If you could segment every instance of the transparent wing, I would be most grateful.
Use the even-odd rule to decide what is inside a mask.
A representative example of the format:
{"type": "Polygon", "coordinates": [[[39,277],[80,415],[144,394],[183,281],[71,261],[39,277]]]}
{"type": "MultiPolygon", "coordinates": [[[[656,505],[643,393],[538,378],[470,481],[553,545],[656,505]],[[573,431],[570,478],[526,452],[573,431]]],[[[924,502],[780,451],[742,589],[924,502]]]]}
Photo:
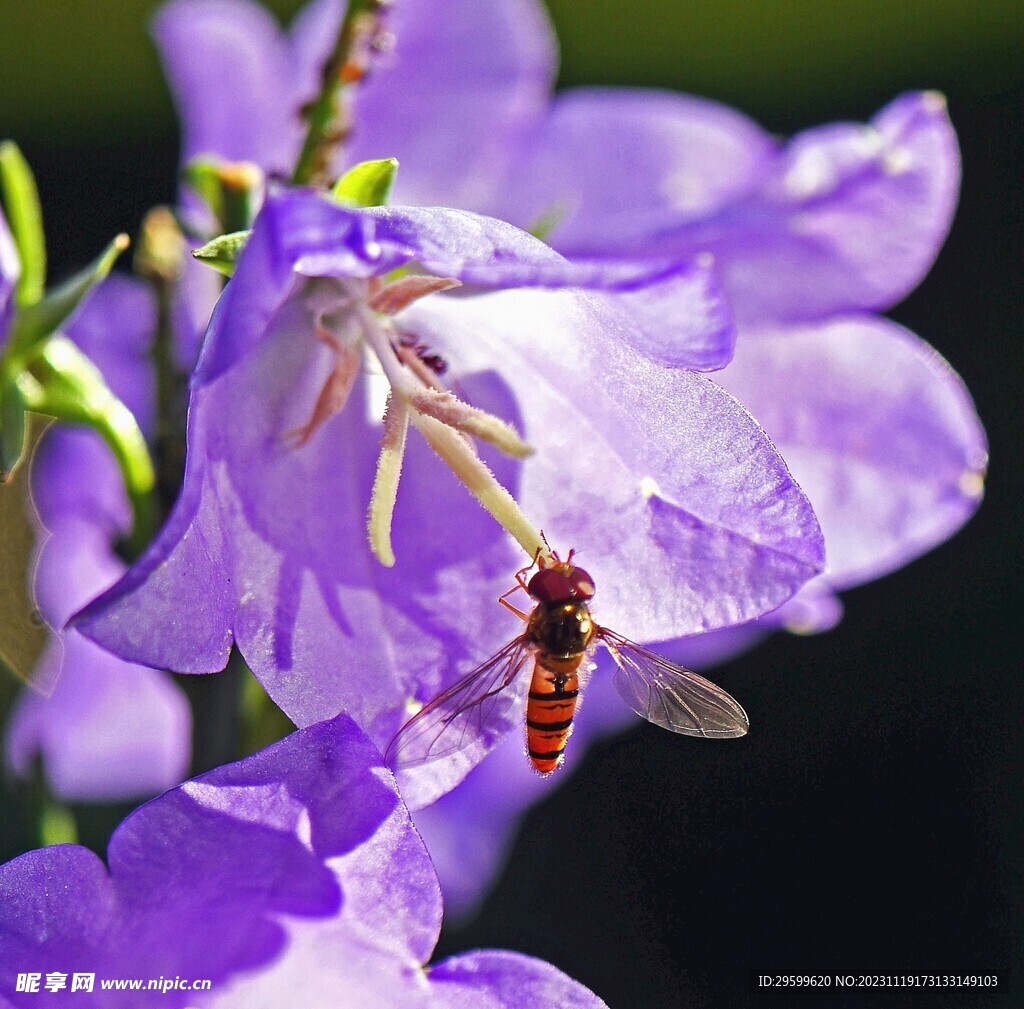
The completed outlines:
{"type": "Polygon", "coordinates": [[[714,738],[738,737],[748,733],[749,721],[742,707],[725,691],[701,676],[660,656],[633,642],[603,628],[597,630],[597,638],[607,648],[618,667],[613,682],[619,694],[632,709],[649,721],[677,733],[714,738]]]}
{"type": "Polygon", "coordinates": [[[523,715],[515,711],[523,690],[509,689],[533,656],[525,635],[516,638],[489,659],[471,671],[428,703],[401,728],[389,744],[385,758],[388,765],[396,769],[417,766],[447,757],[476,745],[486,750],[506,733],[523,715]]]}

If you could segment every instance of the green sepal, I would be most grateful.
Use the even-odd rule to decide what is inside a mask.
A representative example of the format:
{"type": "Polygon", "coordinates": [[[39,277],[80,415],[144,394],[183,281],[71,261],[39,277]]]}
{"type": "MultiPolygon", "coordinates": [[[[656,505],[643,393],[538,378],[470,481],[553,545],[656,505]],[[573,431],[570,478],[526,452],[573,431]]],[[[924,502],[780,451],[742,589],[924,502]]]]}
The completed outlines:
{"type": "Polygon", "coordinates": [[[153,532],[155,472],[148,448],[134,415],[110,390],[99,370],[71,340],[59,334],[47,339],[33,349],[16,381],[26,409],[95,430],[106,442],[118,463],[134,515],[132,546],[141,550],[153,532]]]}
{"type": "Polygon", "coordinates": [[[45,290],[46,268],[46,251],[41,209],[35,178],[21,151],[13,141],[0,142],[0,187],[8,221],[21,263],[21,274],[15,289],[15,304],[19,306],[31,305],[40,300],[45,290]]]}
{"type": "Polygon", "coordinates": [[[35,303],[24,308],[16,314],[11,327],[8,345],[5,355],[8,372],[19,370],[16,364],[12,365],[18,358],[30,352],[35,345],[55,332],[66,320],[90,291],[107,277],[116,260],[129,244],[128,236],[120,233],[107,247],[93,263],[35,303]]]}
{"type": "Polygon", "coordinates": [[[240,231],[219,236],[199,248],[192,251],[192,256],[199,261],[229,277],[233,275],[237,261],[245,247],[251,233],[250,231],[240,231]]]}
{"type": "Polygon", "coordinates": [[[251,162],[229,162],[213,159],[198,158],[188,163],[181,172],[186,184],[197,193],[210,210],[222,231],[239,231],[251,227],[261,202],[265,178],[260,168],[251,162]]]}
{"type": "Polygon", "coordinates": [[[6,482],[13,473],[21,460],[25,447],[25,404],[18,387],[15,382],[9,380],[0,385],[0,481],[6,482]]]}
{"type": "Polygon", "coordinates": [[[393,158],[361,162],[350,169],[338,179],[331,191],[332,197],[338,202],[346,206],[359,207],[385,206],[388,202],[399,165],[398,159],[393,158]]]}

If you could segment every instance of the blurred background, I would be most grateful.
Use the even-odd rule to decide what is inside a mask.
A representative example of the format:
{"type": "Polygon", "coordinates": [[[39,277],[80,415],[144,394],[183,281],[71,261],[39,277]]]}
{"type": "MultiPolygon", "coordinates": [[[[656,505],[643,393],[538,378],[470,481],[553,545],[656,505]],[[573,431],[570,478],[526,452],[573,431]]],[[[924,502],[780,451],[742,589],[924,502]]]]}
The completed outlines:
{"type": "MultiPolygon", "coordinates": [[[[781,134],[833,119],[865,119],[901,90],[925,87],[945,91],[964,152],[963,196],[952,235],[927,281],[891,315],[935,345],[967,380],[992,443],[988,496],[978,515],[957,538],[905,570],[845,596],[846,618],[837,631],[815,638],[778,637],[713,675],[745,704],[755,728],[748,738],[725,746],[690,745],[645,724],[591,751],[580,771],[527,816],[508,867],[477,918],[446,928],[439,955],[477,946],[504,946],[547,958],[603,996],[613,1009],[667,1009],[748,1005],[955,1006],[1024,1004],[1021,769],[1022,765],[1021,502],[1021,198],[1024,7],[1020,2],[733,0],[705,3],[550,0],[563,51],[562,84],[615,83],[680,89],[730,102],[781,134]],[[984,972],[1014,970],[1015,994],[896,992],[754,994],[749,977],[754,973],[984,972]],[[564,897],[557,913],[536,913],[549,893],[564,897]]],[[[174,199],[178,133],[146,29],[157,4],[141,0],[5,3],[0,36],[0,136],[17,139],[38,175],[55,278],[90,259],[119,229],[135,233],[146,208],[174,199]]],[[[28,845],[5,792],[3,859],[28,845]]],[[[269,5],[286,18],[300,6],[290,0],[269,5]]]]}

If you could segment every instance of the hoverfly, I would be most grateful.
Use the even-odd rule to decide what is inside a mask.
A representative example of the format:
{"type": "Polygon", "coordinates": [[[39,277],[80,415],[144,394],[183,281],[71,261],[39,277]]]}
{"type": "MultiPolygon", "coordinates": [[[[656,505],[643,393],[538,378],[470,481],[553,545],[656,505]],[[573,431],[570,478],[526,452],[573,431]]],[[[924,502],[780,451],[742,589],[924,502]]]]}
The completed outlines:
{"type": "Polygon", "coordinates": [[[404,724],[388,746],[387,761],[394,768],[418,766],[452,755],[475,744],[490,722],[503,720],[522,693],[526,670],[533,664],[526,700],[527,753],[534,769],[544,776],[561,765],[579,698],[581,667],[599,643],[607,649],[618,668],[613,683],[626,703],[646,720],[678,733],[711,738],[739,737],[747,733],[750,724],[743,709],[727,692],[702,677],[595,623],[588,608],[596,590],[594,581],[586,571],[572,563],[572,551],[565,562],[540,558],[516,574],[516,585],[498,600],[527,623],[524,632],[428,703],[404,724]],[[518,610],[505,598],[520,588],[536,603],[529,614],[518,610]],[[525,576],[536,563],[538,569],[527,583],[525,576]]]}

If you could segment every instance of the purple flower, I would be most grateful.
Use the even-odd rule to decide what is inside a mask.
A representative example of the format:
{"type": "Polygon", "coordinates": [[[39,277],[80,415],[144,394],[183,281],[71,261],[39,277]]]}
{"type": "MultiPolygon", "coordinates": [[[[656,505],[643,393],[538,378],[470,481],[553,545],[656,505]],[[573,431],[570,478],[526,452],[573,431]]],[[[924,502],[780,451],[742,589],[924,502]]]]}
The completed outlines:
{"type": "MultiPolygon", "coordinates": [[[[645,331],[623,307],[676,290],[706,344],[720,338],[721,320],[695,267],[669,268],[661,262],[573,264],[508,224],[455,211],[393,208],[353,211],[311,192],[271,195],[210,325],[194,381],[185,487],[163,535],[122,581],[87,610],[77,626],[122,657],[194,673],[222,669],[233,639],[276,702],[302,725],[346,709],[383,748],[409,712],[518,631],[491,600],[506,589],[523,556],[419,441],[410,436],[391,530],[397,564],[387,571],[373,558],[360,517],[370,501],[381,440],[379,393],[390,386],[389,416],[398,409],[533,554],[537,533],[518,522],[524,513],[557,544],[576,547],[599,584],[603,610],[618,631],[652,641],[741,621],[776,607],[819,569],[821,548],[814,516],[769,442],[735,401],[699,374],[654,363],[630,347],[645,331]],[[433,275],[477,285],[601,286],[598,295],[558,290],[435,293],[390,315],[370,310],[388,302],[376,279],[412,260],[433,275]],[[421,344],[445,360],[447,381],[474,407],[434,386],[414,348],[421,344]],[[512,490],[521,511],[466,448],[466,434],[479,438],[503,485],[512,490]],[[515,427],[540,449],[526,462],[500,456],[486,442],[520,456],[515,427]],[[366,351],[385,378],[354,381],[366,351]]],[[[402,789],[412,807],[434,799],[469,769],[456,762],[442,774],[409,772],[402,789]]]]}
{"type": "MultiPolygon", "coordinates": [[[[6,737],[6,759],[16,774],[29,775],[34,758],[39,757],[53,794],[67,800],[114,800],[152,794],[180,781],[187,768],[190,750],[190,714],[184,695],[163,672],[128,663],[102,649],[72,629],[55,630],[32,680],[44,691],[25,690],[11,718],[6,737]]],[[[113,542],[130,530],[132,519],[117,465],[98,435],[82,430],[60,428],[49,431],[36,454],[32,478],[33,498],[46,535],[37,564],[34,587],[42,615],[51,628],[61,628],[80,607],[120,578],[126,568],[113,551],[113,542]]],[[[110,386],[147,429],[152,426],[152,381],[146,352],[155,320],[152,302],[142,285],[112,276],[91,295],[65,331],[99,366],[110,386]]]]}
{"type": "Polygon", "coordinates": [[[508,1009],[597,1009],[605,1003],[547,963],[509,951],[477,950],[425,968],[441,931],[441,894],[427,852],[376,749],[345,715],[299,731],[265,751],[182,784],[135,811],[114,831],[105,863],[78,845],[59,845],[27,853],[0,868],[0,1004],[34,1006],[41,995],[14,991],[18,974],[62,974],[66,987],[45,995],[47,1005],[78,1005],[84,996],[70,987],[75,973],[95,974],[89,1005],[246,1007],[294,1004],[446,1009],[472,1005],[508,1009]],[[119,992],[101,987],[106,980],[159,979],[209,980],[210,990],[119,992]]]}

